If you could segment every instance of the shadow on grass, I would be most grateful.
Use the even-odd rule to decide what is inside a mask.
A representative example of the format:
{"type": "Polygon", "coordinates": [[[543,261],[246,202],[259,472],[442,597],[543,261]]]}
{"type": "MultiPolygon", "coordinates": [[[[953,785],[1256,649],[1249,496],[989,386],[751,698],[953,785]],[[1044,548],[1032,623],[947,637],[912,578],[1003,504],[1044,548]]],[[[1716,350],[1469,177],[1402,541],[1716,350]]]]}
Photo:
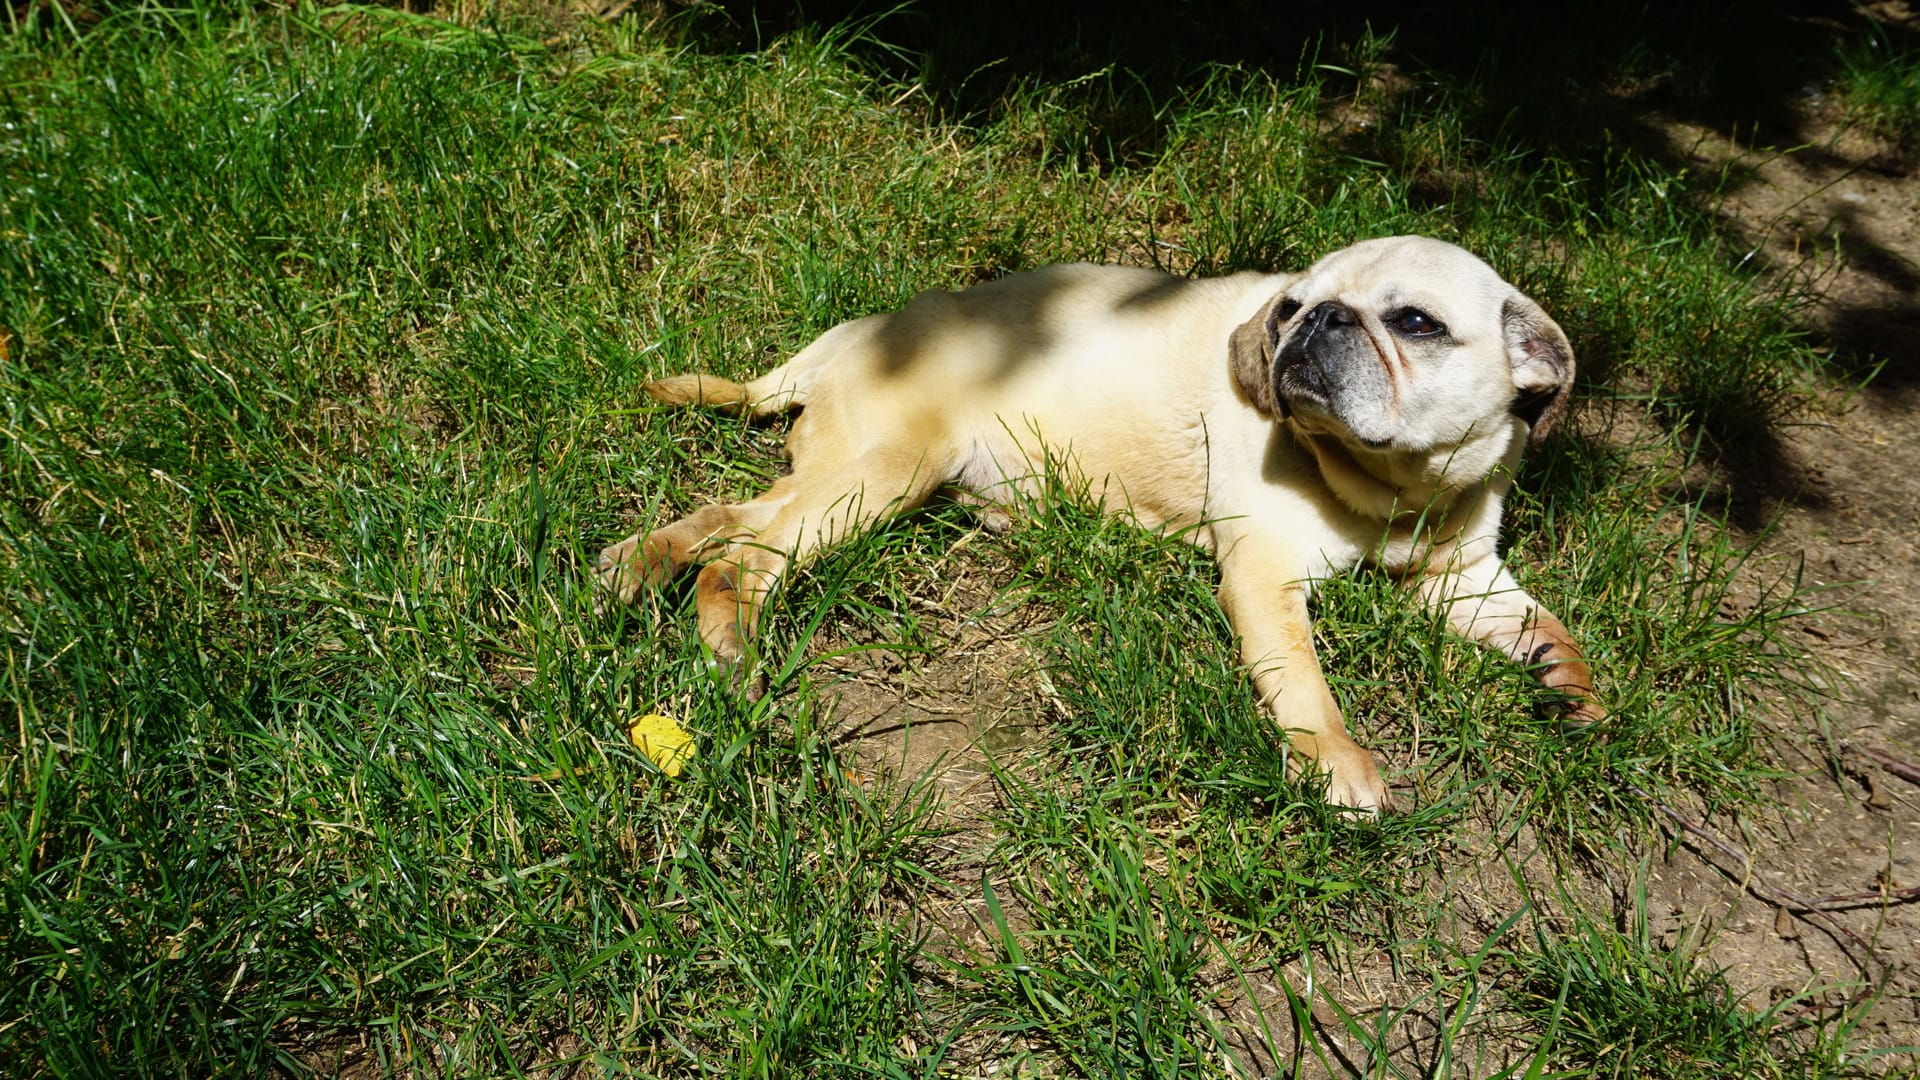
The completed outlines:
{"type": "Polygon", "coordinates": [[[1285,82],[1312,66],[1357,88],[1384,62],[1427,72],[1465,94],[1451,104],[1466,116],[1473,134],[1581,160],[1598,160],[1619,144],[1661,157],[1666,120],[1680,120],[1786,146],[1805,141],[1803,105],[1845,73],[1842,46],[1874,28],[1893,52],[1920,48],[1920,31],[1899,24],[1875,25],[1853,5],[1835,0],[1731,0],[1689,5],[1644,5],[1639,11],[1594,1],[1549,6],[1514,2],[1454,6],[1387,2],[1293,4],[1137,2],[1045,4],[1007,2],[828,0],[802,5],[729,1],[695,26],[694,37],[711,49],[753,48],[801,25],[832,26],[869,44],[869,55],[898,75],[919,80],[950,119],[980,123],[1022,83],[1073,80],[1110,67],[1125,76],[1104,116],[1103,142],[1115,159],[1154,151],[1167,104],[1193,84],[1196,68],[1215,63],[1258,68],[1285,82]],[[1367,41],[1391,40],[1390,49],[1372,56],[1367,41]]]}

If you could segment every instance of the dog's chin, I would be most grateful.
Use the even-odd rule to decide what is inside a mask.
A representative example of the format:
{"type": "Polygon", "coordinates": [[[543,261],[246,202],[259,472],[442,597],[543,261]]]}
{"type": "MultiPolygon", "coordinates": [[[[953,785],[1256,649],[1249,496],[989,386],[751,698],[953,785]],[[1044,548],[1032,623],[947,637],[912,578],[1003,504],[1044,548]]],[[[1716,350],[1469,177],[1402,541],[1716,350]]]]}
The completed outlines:
{"type": "Polygon", "coordinates": [[[1350,447],[1376,451],[1389,450],[1397,444],[1394,433],[1379,426],[1350,421],[1330,403],[1311,393],[1276,394],[1282,419],[1289,419],[1306,434],[1330,437],[1350,447]]]}
{"type": "Polygon", "coordinates": [[[1350,446],[1376,450],[1388,448],[1394,443],[1393,433],[1380,424],[1368,423],[1368,418],[1355,414],[1354,403],[1336,390],[1320,370],[1310,363],[1301,362],[1282,366],[1276,371],[1274,380],[1275,396],[1282,419],[1290,418],[1311,434],[1335,437],[1350,446]]]}

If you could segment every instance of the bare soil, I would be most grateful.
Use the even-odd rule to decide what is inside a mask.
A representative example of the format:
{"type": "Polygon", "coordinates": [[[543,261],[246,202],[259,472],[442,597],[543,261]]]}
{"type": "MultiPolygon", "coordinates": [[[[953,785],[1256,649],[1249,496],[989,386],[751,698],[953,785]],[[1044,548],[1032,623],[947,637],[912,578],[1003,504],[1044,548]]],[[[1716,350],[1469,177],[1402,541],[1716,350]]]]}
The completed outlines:
{"type": "MultiPolygon", "coordinates": [[[[1676,123],[1669,130],[1701,167],[1749,170],[1723,207],[1727,225],[1777,274],[1811,274],[1819,299],[1809,313],[1809,330],[1856,385],[1837,388],[1785,432],[1770,474],[1735,478],[1758,507],[1754,540],[1761,555],[1798,563],[1809,582],[1826,585],[1828,609],[1798,625],[1807,649],[1839,673],[1825,723],[1829,741],[1781,764],[1800,773],[1777,791],[1790,812],[1771,822],[1746,822],[1747,836],[1721,832],[1750,846],[1754,872],[1805,897],[1896,891],[1920,885],[1920,788],[1874,761],[1871,751],[1908,763],[1920,762],[1920,677],[1913,667],[1920,633],[1920,343],[1920,174],[1911,158],[1842,127],[1831,105],[1810,94],[1798,128],[1801,147],[1746,146],[1676,123]]],[[[1880,1045],[1920,1045],[1920,903],[1864,904],[1819,920],[1769,907],[1740,886],[1742,867],[1691,842],[1658,867],[1659,902],[1671,910],[1664,931],[1676,935],[1697,924],[1711,934],[1705,956],[1727,969],[1735,987],[1774,1000],[1815,985],[1854,982],[1862,991],[1884,987],[1864,1031],[1880,1045]]]]}

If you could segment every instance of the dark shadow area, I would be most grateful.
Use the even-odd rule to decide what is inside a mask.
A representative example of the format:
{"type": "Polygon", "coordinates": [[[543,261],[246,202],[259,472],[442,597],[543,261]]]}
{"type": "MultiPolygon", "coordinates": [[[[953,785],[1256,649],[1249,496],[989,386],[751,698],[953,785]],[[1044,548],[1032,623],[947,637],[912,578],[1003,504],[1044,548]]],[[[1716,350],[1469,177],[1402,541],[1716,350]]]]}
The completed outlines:
{"type": "MultiPolygon", "coordinates": [[[[1801,104],[1831,81],[1843,65],[1837,47],[1865,31],[1871,21],[1845,0],[1724,0],[1697,4],[1505,3],[1458,5],[1392,2],[1257,4],[1247,0],[1036,4],[1011,2],[829,0],[801,5],[730,1],[696,23],[695,38],[715,49],[754,48],[801,26],[828,27],[854,38],[885,71],[921,82],[948,119],[981,123],[1010,91],[1023,84],[1073,79],[1110,68],[1119,75],[1100,141],[1113,159],[1152,150],[1162,108],[1196,83],[1196,72],[1213,63],[1256,67],[1285,82],[1311,68],[1350,88],[1386,65],[1432,73],[1462,92],[1450,105],[1468,115],[1475,135],[1598,162],[1656,113],[1764,141],[1795,141],[1801,104]]],[[[1895,49],[1920,46],[1920,33],[1891,23],[1881,29],[1895,49]]]]}
{"type": "Polygon", "coordinates": [[[1831,347],[1834,359],[1844,372],[1859,378],[1872,378],[1868,388],[1881,391],[1906,391],[1920,385],[1920,362],[1914,355],[1914,333],[1920,326],[1920,302],[1910,301],[1879,305],[1833,305],[1825,329],[1815,334],[1815,339],[1831,347]]]}
{"type": "Polygon", "coordinates": [[[1830,503],[1824,486],[1776,439],[1770,438],[1724,456],[1719,462],[1722,468],[1699,479],[1684,478],[1666,490],[1670,496],[1697,504],[1721,515],[1748,534],[1759,534],[1773,523],[1783,506],[1815,511],[1826,509],[1830,503]]]}
{"type": "Polygon", "coordinates": [[[1920,351],[1914,347],[1913,332],[1920,324],[1920,266],[1876,235],[1874,225],[1854,204],[1827,208],[1818,239],[1839,251],[1849,267],[1871,284],[1847,296],[1830,296],[1826,298],[1824,315],[1813,337],[1830,349],[1830,361],[1842,376],[1853,380],[1870,379],[1870,388],[1897,393],[1920,386],[1920,351]]]}

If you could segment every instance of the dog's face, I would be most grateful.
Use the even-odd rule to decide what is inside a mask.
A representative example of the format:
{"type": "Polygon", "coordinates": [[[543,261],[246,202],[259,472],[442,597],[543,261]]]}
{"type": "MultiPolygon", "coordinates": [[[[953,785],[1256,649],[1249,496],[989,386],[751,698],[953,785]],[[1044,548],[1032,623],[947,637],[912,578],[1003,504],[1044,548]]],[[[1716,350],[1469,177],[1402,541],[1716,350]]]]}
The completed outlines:
{"type": "Polygon", "coordinates": [[[1334,439],[1359,461],[1432,459],[1452,476],[1482,476],[1506,455],[1524,425],[1535,442],[1562,416],[1575,367],[1565,334],[1538,306],[1469,252],[1439,241],[1413,236],[1365,241],[1325,257],[1302,274],[1232,336],[1235,374],[1253,402],[1316,439],[1334,439]]]}

